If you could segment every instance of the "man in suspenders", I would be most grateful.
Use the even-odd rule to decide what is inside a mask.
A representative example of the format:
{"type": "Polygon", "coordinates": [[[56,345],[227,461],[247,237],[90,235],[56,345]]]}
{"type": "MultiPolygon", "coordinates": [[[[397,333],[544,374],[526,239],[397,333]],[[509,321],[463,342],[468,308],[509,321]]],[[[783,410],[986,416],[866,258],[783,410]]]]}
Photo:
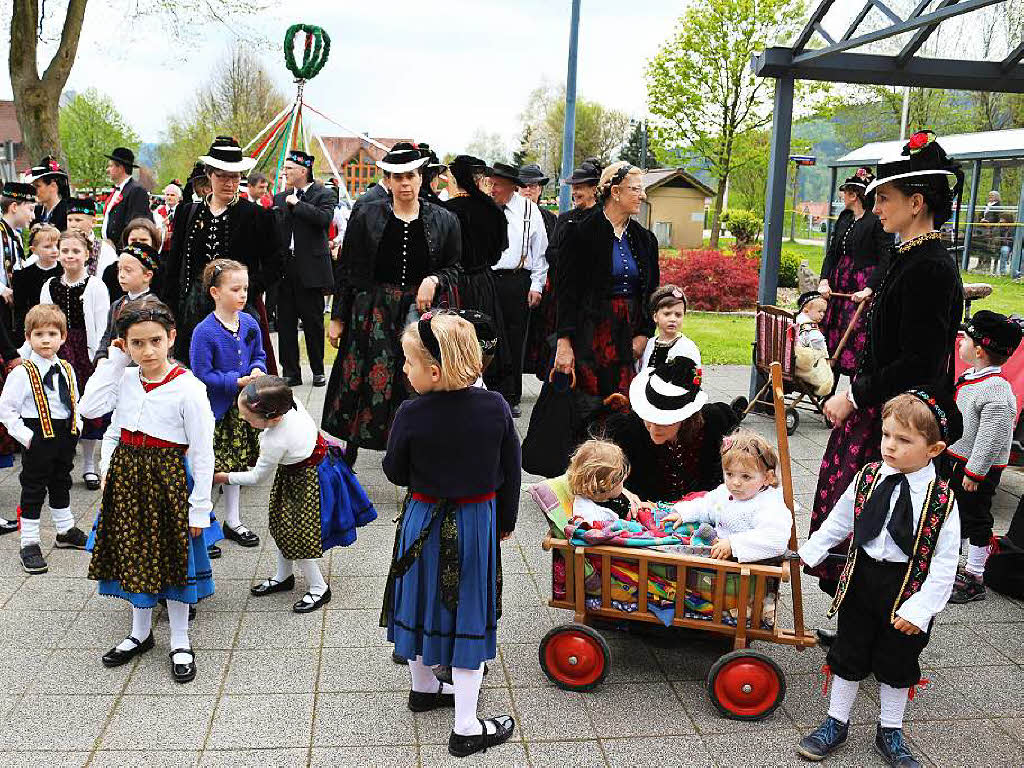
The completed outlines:
{"type": "Polygon", "coordinates": [[[504,211],[508,225],[508,247],[493,267],[497,294],[504,318],[511,368],[497,387],[508,403],[515,417],[519,416],[522,385],[523,350],[527,331],[530,309],[539,304],[545,284],[548,267],[544,254],[547,247],[547,234],[540,210],[538,206],[516,192],[521,185],[519,168],[496,161],[491,174],[493,200],[504,211]]]}

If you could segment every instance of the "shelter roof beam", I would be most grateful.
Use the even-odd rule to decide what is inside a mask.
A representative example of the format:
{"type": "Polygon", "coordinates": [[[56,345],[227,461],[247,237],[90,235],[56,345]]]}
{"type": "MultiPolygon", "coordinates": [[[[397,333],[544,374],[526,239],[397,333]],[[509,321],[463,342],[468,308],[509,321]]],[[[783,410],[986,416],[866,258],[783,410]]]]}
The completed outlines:
{"type": "Polygon", "coordinates": [[[812,37],[815,31],[820,31],[819,25],[834,3],[834,0],[821,0],[809,18],[806,24],[794,42],[793,49],[798,52],[803,50],[812,37]]]}
{"type": "Polygon", "coordinates": [[[1013,51],[1008,54],[1006,58],[1001,61],[999,65],[1001,70],[1005,72],[1009,71],[1018,65],[1024,57],[1024,40],[1022,40],[1013,51]]]}
{"type": "MultiPolygon", "coordinates": [[[[918,51],[939,26],[937,22],[918,29],[897,56],[897,65],[900,67],[904,66],[918,51]]],[[[959,0],[941,0],[935,10],[940,10],[952,5],[957,4],[959,0]]],[[[927,2],[923,1],[923,5],[927,6],[927,2]]]]}

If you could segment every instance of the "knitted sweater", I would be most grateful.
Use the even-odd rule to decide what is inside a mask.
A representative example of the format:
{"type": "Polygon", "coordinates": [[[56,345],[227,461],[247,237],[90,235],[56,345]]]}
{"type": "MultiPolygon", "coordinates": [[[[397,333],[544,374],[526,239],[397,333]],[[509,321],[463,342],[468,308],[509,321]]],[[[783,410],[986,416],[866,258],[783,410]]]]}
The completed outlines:
{"type": "Polygon", "coordinates": [[[206,385],[209,400],[215,419],[220,420],[235,402],[239,391],[237,379],[248,376],[255,367],[266,373],[266,358],[258,322],[246,312],[240,312],[238,333],[230,332],[212,312],[196,326],[191,339],[190,352],[191,369],[195,376],[206,385]]]}
{"type": "Polygon", "coordinates": [[[958,380],[956,390],[956,403],[963,417],[963,437],[948,448],[947,453],[966,462],[965,473],[976,480],[982,480],[991,469],[1005,467],[1009,459],[1017,409],[1016,399],[1009,383],[1001,374],[1001,367],[991,366],[978,371],[969,368],[958,380]]]}

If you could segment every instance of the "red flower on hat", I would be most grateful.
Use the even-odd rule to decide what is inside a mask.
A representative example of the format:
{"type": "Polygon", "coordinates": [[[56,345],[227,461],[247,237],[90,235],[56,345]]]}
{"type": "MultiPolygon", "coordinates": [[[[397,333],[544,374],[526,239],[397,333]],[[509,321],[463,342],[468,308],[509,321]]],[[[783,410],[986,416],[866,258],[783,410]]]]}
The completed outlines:
{"type": "Polygon", "coordinates": [[[982,346],[987,346],[991,344],[990,338],[986,336],[982,338],[981,343],[982,346]]]}
{"type": "Polygon", "coordinates": [[[50,171],[55,172],[59,171],[59,167],[58,163],[54,160],[50,159],[48,166],[50,171]]]}
{"type": "Polygon", "coordinates": [[[928,130],[917,132],[911,136],[907,144],[908,149],[913,153],[921,150],[934,141],[936,137],[933,131],[928,130]]]}
{"type": "Polygon", "coordinates": [[[863,180],[870,174],[867,169],[862,167],[857,169],[856,173],[856,177],[863,180]]]}

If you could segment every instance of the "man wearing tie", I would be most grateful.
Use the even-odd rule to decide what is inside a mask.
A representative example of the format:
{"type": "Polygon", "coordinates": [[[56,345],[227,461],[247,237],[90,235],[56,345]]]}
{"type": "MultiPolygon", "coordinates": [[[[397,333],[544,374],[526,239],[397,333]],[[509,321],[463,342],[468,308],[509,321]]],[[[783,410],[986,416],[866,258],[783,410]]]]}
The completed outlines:
{"type": "Polygon", "coordinates": [[[134,153],[129,148],[117,147],[107,156],[107,171],[114,187],[105,205],[102,232],[102,237],[114,243],[116,247],[120,247],[122,233],[127,223],[136,218],[145,218],[152,221],[149,203],[149,196],[145,189],[132,178],[133,169],[138,167],[134,162],[134,153]]]}
{"type": "Polygon", "coordinates": [[[286,256],[286,262],[277,297],[277,319],[279,354],[283,375],[291,387],[302,384],[298,343],[298,320],[302,321],[307,353],[315,387],[325,386],[324,363],[324,296],[333,289],[333,274],[328,239],[328,233],[337,200],[336,194],[313,179],[314,156],[298,150],[291,150],[284,164],[284,172],[289,189],[274,196],[274,210],[279,217],[286,256]]]}
{"type": "Polygon", "coordinates": [[[497,387],[508,403],[515,418],[521,415],[523,350],[527,332],[530,309],[540,303],[545,284],[548,266],[544,255],[548,244],[545,225],[538,206],[515,191],[521,184],[519,171],[516,167],[496,161],[491,175],[492,187],[491,195],[497,205],[503,209],[508,225],[508,246],[494,266],[495,288],[503,316],[511,361],[511,374],[497,387]]]}

